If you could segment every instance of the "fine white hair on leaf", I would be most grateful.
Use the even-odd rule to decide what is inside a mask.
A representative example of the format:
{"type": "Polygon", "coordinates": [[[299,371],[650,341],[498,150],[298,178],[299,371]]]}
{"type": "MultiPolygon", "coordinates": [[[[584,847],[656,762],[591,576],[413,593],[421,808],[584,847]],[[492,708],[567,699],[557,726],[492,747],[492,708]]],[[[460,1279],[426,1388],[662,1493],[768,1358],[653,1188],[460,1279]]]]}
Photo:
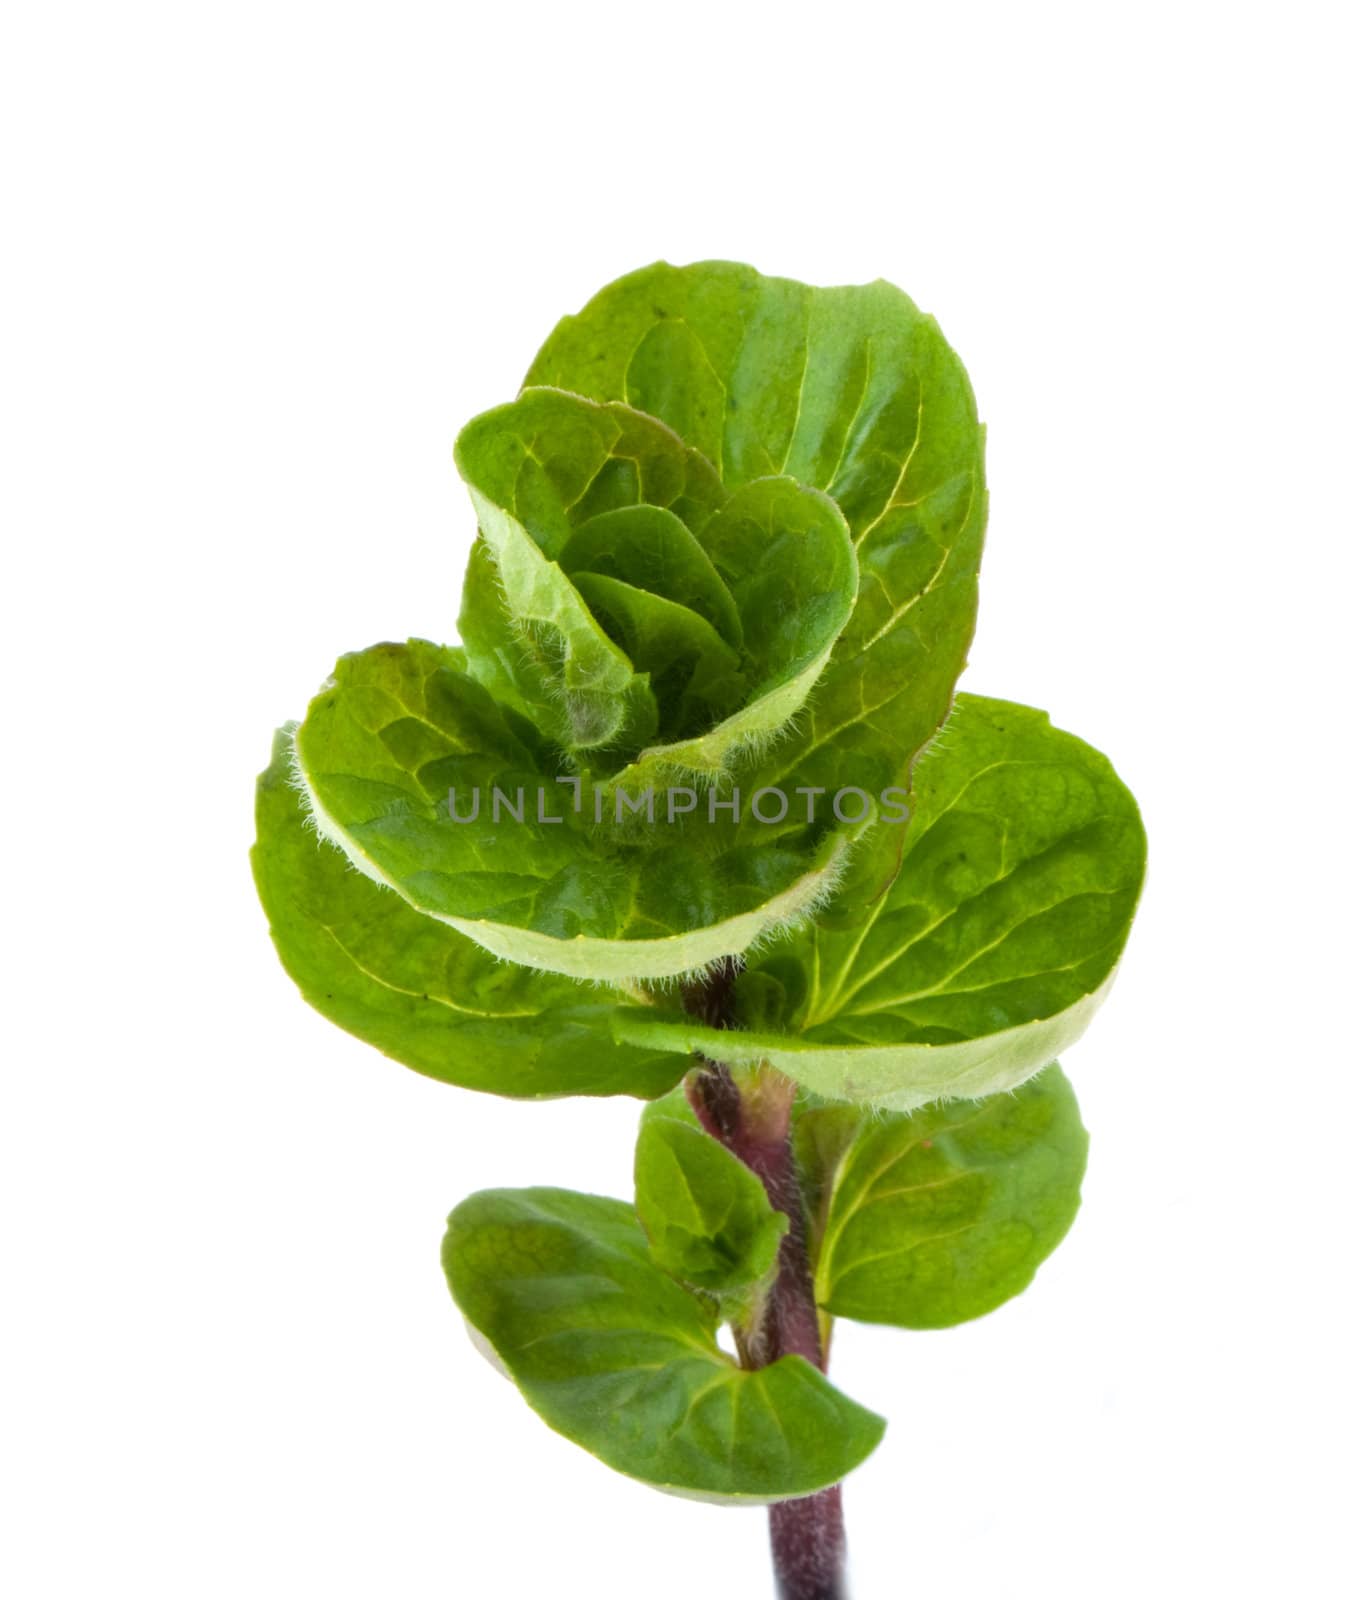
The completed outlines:
{"type": "Polygon", "coordinates": [[[289,763],[291,784],[299,793],[305,814],[305,825],[313,830],[321,842],[329,843],[341,853],[351,867],[380,886],[397,892],[396,886],[386,873],[351,840],[324,808],[307,777],[298,748],[298,727],[291,726],[289,763]]]}
{"type": "Polygon", "coordinates": [[[940,724],[914,754],[909,763],[908,774],[908,789],[912,791],[915,776],[923,762],[943,752],[947,747],[946,743],[956,725],[962,718],[963,708],[958,698],[954,697],[947,713],[940,724]]]}
{"type": "MultiPolygon", "coordinates": [[[[790,889],[777,898],[789,900],[788,908],[769,912],[763,924],[739,950],[723,951],[663,976],[636,975],[632,978],[659,993],[703,977],[728,957],[742,964],[749,954],[783,937],[810,920],[835,889],[851,849],[851,840],[839,839],[830,861],[797,879],[795,897],[790,889]]],[[[349,866],[372,881],[407,898],[382,867],[328,813],[310,781],[299,750],[297,724],[289,724],[284,731],[290,740],[287,755],[288,781],[300,797],[306,828],[338,850],[349,866]]],[[[565,973],[574,980],[611,992],[625,980],[619,972],[565,973]]],[[[456,918],[442,917],[413,904],[413,909],[454,927],[474,938],[472,929],[456,918]]],[[[511,958],[475,937],[474,942],[489,950],[502,964],[532,966],[536,963],[511,958]]],[[[622,948],[623,940],[605,941],[613,952],[622,948]]]]}
{"type": "MultiPolygon", "coordinates": [[[[775,726],[748,727],[736,733],[716,766],[692,765],[677,754],[679,743],[696,743],[717,729],[672,745],[653,744],[640,751],[635,761],[651,764],[658,781],[682,782],[704,791],[761,762],[773,747],[795,735],[832,653],[832,645],[802,671],[812,676],[799,704],[775,726]]],[[[559,669],[572,658],[571,644],[559,633],[560,654],[548,652],[546,631],[553,626],[544,620],[520,617],[512,607],[494,550],[485,544],[500,605],[518,646],[527,652],[541,671],[543,692],[574,734],[581,732],[597,710],[589,690],[567,686],[559,669]]],[[[636,707],[628,703],[622,705],[620,719],[599,738],[577,741],[595,749],[611,748],[630,730],[636,707]]],[[[634,673],[634,681],[646,680],[647,675],[634,673]]],[[[752,699],[741,711],[747,710],[755,703],[752,699]]]]}

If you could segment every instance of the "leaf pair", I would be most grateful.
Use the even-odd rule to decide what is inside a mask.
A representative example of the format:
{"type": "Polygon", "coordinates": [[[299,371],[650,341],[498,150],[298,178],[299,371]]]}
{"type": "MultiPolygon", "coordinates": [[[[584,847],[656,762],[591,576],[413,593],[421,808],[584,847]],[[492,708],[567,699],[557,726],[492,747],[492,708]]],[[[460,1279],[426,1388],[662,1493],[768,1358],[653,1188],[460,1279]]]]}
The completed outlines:
{"type": "Polygon", "coordinates": [[[442,1257],[452,1294],[476,1335],[548,1424],[619,1471],[678,1494],[745,1505],[810,1493],[836,1482],[869,1454],[885,1431],[883,1421],[849,1399],[803,1358],[791,1355],[754,1372],[740,1367],[716,1343],[717,1324],[744,1309],[753,1290],[770,1281],[786,1219],[772,1208],[761,1182],[729,1152],[673,1107],[688,1107],[678,1091],[644,1118],[635,1161],[636,1205],[557,1189],[491,1190],[468,1198],[450,1216],[442,1257]]]}
{"type": "MultiPolygon", "coordinates": [[[[738,1367],[715,1342],[718,1321],[745,1315],[755,1289],[767,1285],[785,1223],[755,1176],[693,1121],[680,1090],[645,1113],[636,1158],[637,1205],[559,1190],[487,1191],[464,1201],[450,1217],[443,1257],[452,1293],[472,1328],[545,1422],[619,1471],[674,1493],[745,1504],[815,1492],[851,1472],[878,1444],[884,1425],[796,1355],[754,1372],[738,1367]]],[[[810,1212],[818,1301],[827,1314],[912,1328],[943,1327],[984,1314],[1023,1289],[1066,1232],[1076,1211],[1087,1146],[1071,1090],[1056,1066],[1015,1094],[903,1116],[809,1103],[797,1115],[796,1141],[810,1212]]]]}
{"type": "MultiPolygon", "coordinates": [[[[1142,879],[1145,845],[1135,805],[1102,756],[1025,708],[963,696],[950,726],[918,771],[902,871],[876,900],[851,904],[846,883],[837,910],[750,959],[736,996],[744,1030],[710,1036],[695,1020],[547,973],[501,966],[485,953],[482,923],[470,942],[454,926],[472,922],[473,894],[517,892],[539,915],[551,888],[630,908],[654,929],[697,893],[700,862],[681,853],[634,852],[621,877],[587,852],[584,833],[564,826],[537,828],[538,856],[521,846],[521,828],[506,823],[494,834],[437,827],[434,798],[392,765],[373,822],[360,834],[375,882],[402,866],[427,915],[347,869],[340,853],[318,848],[290,779],[284,738],[260,788],[255,871],[283,961],[319,1010],[422,1071],[433,1045],[435,1075],[502,1093],[658,1093],[679,1075],[687,1051],[702,1048],[734,1062],[766,1059],[818,1094],[907,1109],[940,1095],[980,1096],[1019,1083],[1079,1036],[1103,997],[1127,935],[1142,879]],[[539,1014],[539,1043],[554,1039],[546,1081],[522,1072],[516,1040],[521,1024],[539,1014]],[[587,1018],[583,1043],[574,1054],[552,1020],[558,1013],[587,1018]],[[474,1050],[459,1050],[466,1019],[456,1005],[472,1012],[474,1050]],[[478,1002],[483,993],[511,997],[499,1012],[478,1002]],[[571,850],[560,869],[542,852],[571,850]],[[389,1027],[391,1005],[408,1024],[389,1027]]],[[[485,698],[469,683],[485,722],[504,740],[485,698]]],[[[571,803],[565,788],[548,800],[556,813],[571,803]]],[[[558,892],[559,933],[569,901],[558,892]]],[[[389,649],[400,675],[406,653],[389,649]]],[[[434,671],[454,675],[452,659],[434,671]]]]}
{"type": "MultiPolygon", "coordinates": [[[[799,1096],[794,1110],[793,1145],[805,1200],[817,1304],[830,1315],[913,1329],[946,1327],[984,1315],[1027,1288],[1036,1270],[1065,1237],[1078,1208],[1088,1143],[1071,1085],[1055,1063],[1015,1090],[972,1102],[954,1100],[905,1115],[799,1096]]],[[[722,1296],[732,1321],[747,1289],[765,1285],[786,1220],[773,1210],[761,1183],[740,1161],[702,1131],[681,1088],[645,1107],[636,1151],[637,1210],[651,1240],[653,1257],[675,1278],[722,1296]]]]}
{"type": "Polygon", "coordinates": [[[617,1470],[674,1493],[744,1504],[810,1493],[838,1481],[876,1447],[884,1422],[840,1393],[802,1357],[792,1355],[754,1372],[740,1367],[716,1342],[718,1324],[741,1318],[772,1279],[786,1218],[773,1208],[759,1178],[696,1124],[679,1089],[645,1114],[635,1156],[636,1205],[554,1189],[487,1191],[464,1201],[450,1216],[442,1257],[452,1292],[475,1334],[546,1422],[617,1470]]]}

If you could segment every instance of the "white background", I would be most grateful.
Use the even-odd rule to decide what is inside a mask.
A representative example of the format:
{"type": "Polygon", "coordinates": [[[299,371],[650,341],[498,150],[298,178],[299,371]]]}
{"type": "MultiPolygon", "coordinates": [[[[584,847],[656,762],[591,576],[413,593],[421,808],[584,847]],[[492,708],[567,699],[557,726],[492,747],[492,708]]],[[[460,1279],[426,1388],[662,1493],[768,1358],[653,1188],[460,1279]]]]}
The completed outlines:
{"type": "Polygon", "coordinates": [[[1095,1140],[1080,1223],[1025,1298],[949,1334],[841,1329],[836,1381],[892,1420],[886,1444],[847,1486],[857,1600],[1343,1595],[1344,699],[1333,696],[1345,610],[1342,56],[1330,6],[600,6],[17,3],[0,37],[5,723],[5,1053],[1,1589],[18,1600],[58,1597],[586,1597],[768,1595],[764,1516],[675,1502],[615,1476],[545,1428],[468,1347],[436,1262],[443,1214],[475,1186],[546,1181],[626,1195],[634,1104],[513,1105],[419,1080],[307,1011],[274,960],[247,875],[251,789],[275,723],[299,713],[338,653],[386,637],[449,637],[473,518],[448,453],[463,420],[510,395],[550,325],[611,277],[654,258],[730,257],[821,284],[891,277],[937,316],[969,367],[988,426],[992,505],[981,624],[965,686],[1037,704],[1106,750],[1139,795],[1153,840],[1150,886],[1115,996],[1068,1064],[1095,1140]]]}

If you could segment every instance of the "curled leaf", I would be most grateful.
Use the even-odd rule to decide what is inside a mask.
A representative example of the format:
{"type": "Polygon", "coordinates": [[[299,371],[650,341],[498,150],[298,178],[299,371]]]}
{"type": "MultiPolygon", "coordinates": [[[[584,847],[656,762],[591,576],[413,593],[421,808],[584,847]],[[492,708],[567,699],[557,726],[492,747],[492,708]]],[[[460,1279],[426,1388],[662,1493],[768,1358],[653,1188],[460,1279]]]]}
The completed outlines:
{"type": "Polygon", "coordinates": [[[507,617],[517,686],[530,688],[515,703],[582,765],[628,782],[717,775],[780,735],[805,703],[854,607],[858,569],[847,522],[830,499],[781,475],[745,484],[728,496],[709,464],[658,421],[616,401],[600,403],[552,388],[533,388],[467,425],[455,450],[495,566],[499,598],[470,585],[461,622],[471,670],[497,681],[503,626],[494,613],[507,617]]]}
{"type": "Polygon", "coordinates": [[[693,828],[652,827],[647,835],[592,821],[595,791],[549,766],[547,752],[464,671],[458,654],[420,641],[379,646],[342,659],[295,734],[295,774],[316,829],[367,876],[395,891],[415,910],[446,924],[506,961],[599,982],[669,978],[738,952],[802,914],[828,890],[848,840],[833,834],[814,847],[765,851],[739,843],[734,828],[692,817],[693,828]]]}
{"type": "MultiPolygon", "coordinates": [[[[912,762],[946,717],[973,631],[978,570],[986,512],[982,430],[967,375],[935,322],[892,284],[816,288],[729,262],[702,262],[682,268],[658,262],[607,285],[578,314],[563,318],[538,353],[525,382],[558,386],[603,402],[621,402],[657,416],[712,463],[728,489],[782,474],[827,495],[841,509],[851,531],[859,573],[856,605],[801,713],[755,764],[756,781],[786,788],[853,784],[878,795],[889,785],[907,786],[912,762]]],[[[856,887],[866,897],[884,882],[888,867],[878,860],[874,877],[856,887]]]]}

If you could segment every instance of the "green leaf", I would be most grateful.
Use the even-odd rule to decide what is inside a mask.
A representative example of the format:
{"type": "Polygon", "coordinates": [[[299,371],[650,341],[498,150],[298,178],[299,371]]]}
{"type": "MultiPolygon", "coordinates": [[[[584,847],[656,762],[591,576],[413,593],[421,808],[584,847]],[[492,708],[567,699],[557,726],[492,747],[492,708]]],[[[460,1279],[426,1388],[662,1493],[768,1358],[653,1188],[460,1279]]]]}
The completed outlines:
{"type": "MultiPolygon", "coordinates": [[[[1045,713],[1006,702],[962,695],[952,719],[917,771],[902,868],[886,892],[840,916],[828,915],[754,958],[737,988],[737,1013],[744,1031],[719,1034],[656,1012],[623,1013],[616,1024],[621,1038],[674,1050],[713,1049],[722,1061],[765,1059],[826,1099],[862,1101],[902,1112],[943,1097],[977,1098],[1017,1086],[1078,1039],[1105,996],[1126,939],[1142,884],[1146,843],[1135,803],[1102,754],[1051,725],[1045,713]]],[[[874,872],[874,862],[861,860],[860,875],[874,872]]]]}
{"type": "MultiPolygon", "coordinates": [[[[574,395],[538,388],[471,421],[461,433],[454,454],[477,511],[481,531],[494,559],[506,609],[518,636],[529,641],[532,660],[549,693],[535,705],[536,718],[552,712],[556,720],[545,730],[570,749],[585,751],[622,742],[633,749],[655,733],[656,711],[653,697],[627,657],[596,622],[559,563],[572,533],[599,514],[640,505],[666,507],[672,518],[702,524],[725,496],[710,466],[660,423],[620,405],[597,405],[574,395]]],[[[463,636],[473,651],[482,628],[471,616],[463,636]]],[[[464,600],[467,609],[478,597],[470,592],[464,600]]]]}
{"type": "Polygon", "coordinates": [[[452,1294],[463,1314],[544,1421],[618,1471],[676,1494],[735,1503],[754,1503],[809,1494],[837,1482],[870,1454],[884,1431],[883,1421],[845,1397],[801,1357],[789,1356],[759,1371],[743,1371],[716,1345],[716,1315],[706,1302],[674,1282],[654,1265],[633,1207],[614,1200],[551,1189],[485,1191],[466,1199],[450,1216],[443,1259],[452,1294]]]}
{"type": "Polygon", "coordinates": [[[916,1329],[947,1327],[985,1314],[1026,1289],[1038,1268],[1065,1237],[1078,1209],[1089,1144],[1070,1085],[1055,1064],[1016,1090],[980,1102],[931,1105],[911,1115],[871,1114],[856,1108],[808,1108],[798,1119],[798,1143],[809,1188],[825,1218],[815,1268],[817,1297],[831,1315],[916,1329]],[[852,1122],[849,1136],[840,1140],[839,1111],[852,1122]]]}
{"type": "Polygon", "coordinates": [[[745,705],[699,736],[645,751],[623,776],[628,783],[660,779],[672,773],[714,779],[737,765],[744,752],[756,753],[791,731],[790,723],[802,710],[821,677],[857,597],[857,564],[846,523],[829,499],[784,477],[758,479],[736,491],[702,531],[701,540],[733,598],[742,632],[741,668],[749,687],[745,705]]]}
{"type": "Polygon", "coordinates": [[[663,507],[640,504],[600,513],[584,522],[565,541],[558,562],[566,574],[595,573],[659,595],[699,614],[735,650],[743,644],[743,631],[735,600],[702,545],[679,518],[663,507]]]}
{"type": "MultiPolygon", "coordinates": [[[[972,633],[986,503],[982,431],[965,371],[934,322],[889,283],[818,289],[728,262],[705,262],[680,269],[660,262],[608,285],[577,315],[563,319],[540,351],[525,382],[554,385],[603,401],[621,401],[659,417],[715,464],[728,488],[782,473],[831,496],[851,527],[861,574],[857,602],[820,681],[793,728],[755,772],[758,782],[786,788],[852,784],[877,795],[890,784],[907,785],[910,765],[946,716],[972,633]]],[[[878,877],[856,883],[863,900],[885,882],[885,865],[877,862],[878,877]]]]}
{"type": "MultiPolygon", "coordinates": [[[[590,572],[578,572],[573,579],[574,586],[607,634],[619,643],[635,666],[649,677],[659,706],[668,712],[662,720],[675,731],[715,721],[737,705],[744,693],[744,678],[740,671],[740,657],[704,618],[691,609],[611,577],[590,572]]],[[[623,775],[632,782],[632,768],[623,775]]]]}
{"type": "Polygon", "coordinates": [[[330,684],[315,698],[296,736],[296,776],[315,827],[369,877],[397,891],[416,911],[439,920],[506,960],[570,976],[611,982],[676,976],[736,952],[804,913],[827,889],[847,840],[832,836],[811,851],[766,850],[737,845],[734,831],[711,824],[684,830],[657,825],[635,846],[634,831],[590,824],[592,791],[577,791],[552,772],[532,730],[510,718],[463,669],[459,654],[418,640],[404,645],[384,644],[340,660],[330,684]]]}
{"type": "Polygon", "coordinates": [[[832,500],[781,476],[746,484],[728,500],[709,464],[656,421],[617,403],[600,404],[554,389],[538,388],[468,424],[456,449],[499,580],[500,597],[468,590],[462,629],[476,675],[480,647],[487,645],[484,681],[499,668],[502,611],[509,619],[510,657],[526,656],[532,689],[514,702],[523,710],[532,693],[536,719],[550,736],[594,766],[600,749],[621,750],[633,759],[619,776],[627,784],[721,774],[743,753],[780,734],[811,692],[857,599],[857,565],[847,524],[832,500]],[[647,675],[655,696],[654,726],[647,675]]]}
{"type": "Polygon", "coordinates": [[[857,591],[857,564],[846,522],[830,499],[783,476],[758,479],[735,491],[702,531],[702,544],[733,599],[742,631],[747,671],[760,695],[808,672],[813,682],[852,610],[857,591]]]}
{"type": "Polygon", "coordinates": [[[291,734],[285,729],[277,735],[271,763],[257,783],[257,841],[251,854],[255,879],[281,962],[310,1004],[331,1021],[412,1069],[451,1084],[513,1097],[538,1098],[570,1094],[654,1096],[664,1094],[683,1070],[676,1058],[615,1044],[608,1025],[620,992],[504,963],[442,923],[414,911],[398,896],[353,870],[345,857],[306,826],[303,805],[291,779],[291,734]]]}
{"type": "Polygon", "coordinates": [[[674,1278],[717,1295],[746,1290],[768,1277],[775,1268],[779,1243],[787,1228],[787,1217],[773,1208],[761,1180],[718,1141],[680,1117],[657,1115],[643,1118],[635,1156],[636,1207],[656,1264],[674,1278]]]}
{"type": "MultiPolygon", "coordinates": [[[[457,626],[464,645],[465,670],[503,710],[508,710],[518,719],[527,719],[557,751],[557,767],[562,768],[572,727],[556,686],[560,652],[544,633],[517,626],[510,614],[490,548],[480,532],[470,548],[457,626]]],[[[639,691],[633,690],[632,713],[654,725],[654,705],[641,706],[639,691]]]]}

